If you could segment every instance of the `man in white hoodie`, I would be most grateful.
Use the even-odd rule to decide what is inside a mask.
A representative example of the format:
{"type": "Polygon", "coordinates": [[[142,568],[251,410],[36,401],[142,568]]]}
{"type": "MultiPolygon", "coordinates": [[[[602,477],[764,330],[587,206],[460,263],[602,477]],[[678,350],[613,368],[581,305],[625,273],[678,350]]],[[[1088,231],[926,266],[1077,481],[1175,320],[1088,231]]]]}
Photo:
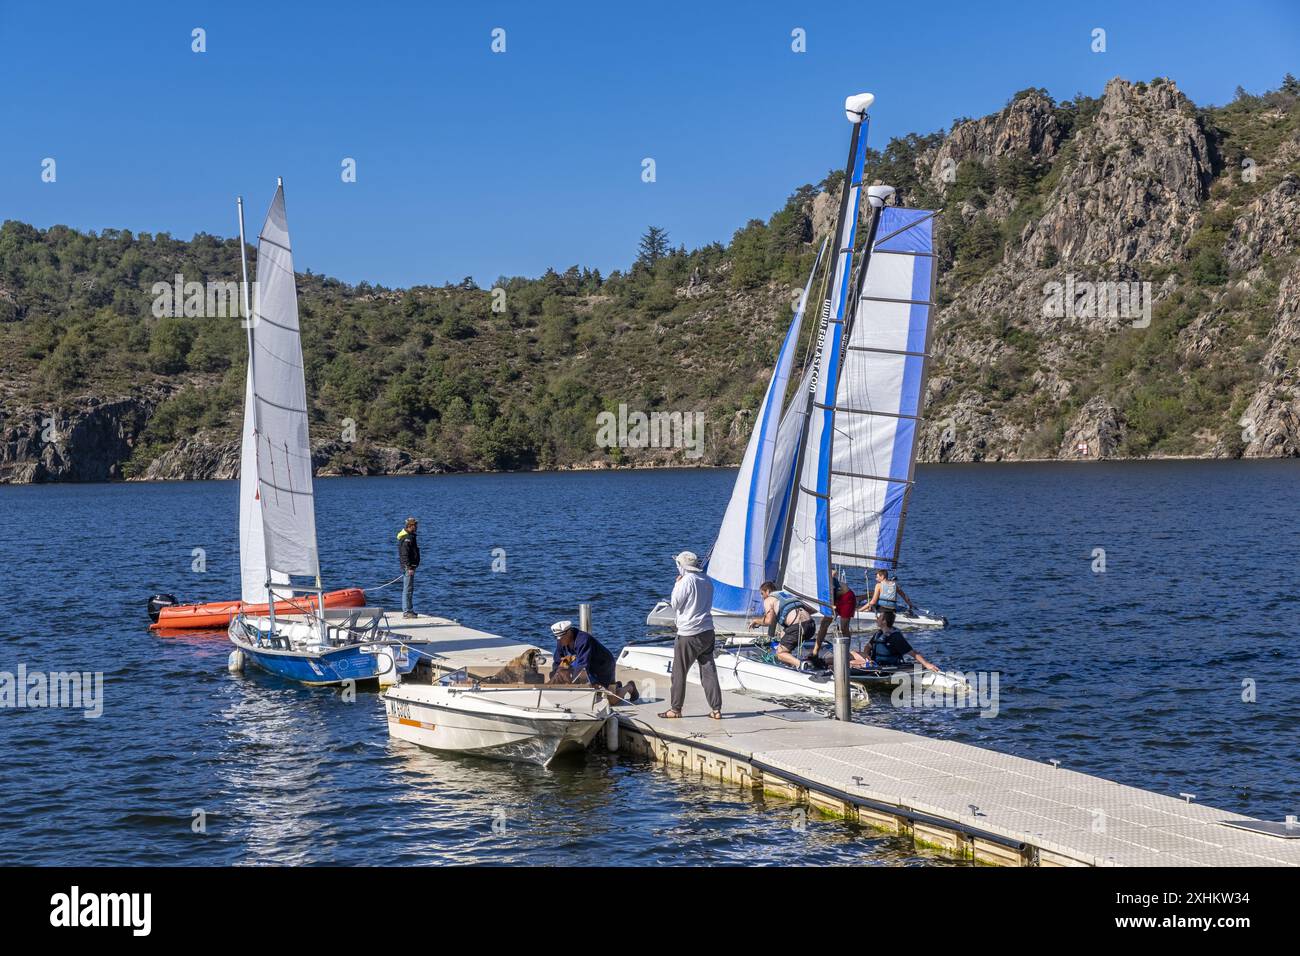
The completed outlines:
{"type": "Polygon", "coordinates": [[[670,709],[658,716],[665,718],[681,718],[685,697],[686,677],[692,665],[699,664],[701,682],[713,719],[721,719],[721,694],[714,658],[715,634],[711,611],[713,596],[713,584],[704,573],[697,554],[684,550],[674,558],[679,573],[670,600],[675,612],[677,636],[675,642],[671,680],[670,709]]]}

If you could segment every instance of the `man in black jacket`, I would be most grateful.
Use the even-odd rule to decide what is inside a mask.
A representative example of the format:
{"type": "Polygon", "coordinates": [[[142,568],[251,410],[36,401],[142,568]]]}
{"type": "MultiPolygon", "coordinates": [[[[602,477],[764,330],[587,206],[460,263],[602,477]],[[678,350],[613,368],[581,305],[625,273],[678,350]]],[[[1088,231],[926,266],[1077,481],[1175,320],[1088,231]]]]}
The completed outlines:
{"type": "Polygon", "coordinates": [[[413,610],[413,592],[415,572],[420,562],[420,552],[417,539],[418,521],[413,517],[407,517],[404,528],[397,534],[399,560],[403,571],[403,618],[412,618],[416,616],[413,610]]]}

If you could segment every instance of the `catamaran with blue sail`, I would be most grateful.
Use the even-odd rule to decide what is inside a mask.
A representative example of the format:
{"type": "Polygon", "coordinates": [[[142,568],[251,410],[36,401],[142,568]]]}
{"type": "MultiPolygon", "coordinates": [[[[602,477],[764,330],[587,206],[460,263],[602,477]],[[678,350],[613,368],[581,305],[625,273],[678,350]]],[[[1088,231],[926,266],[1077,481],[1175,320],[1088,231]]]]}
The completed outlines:
{"type": "Polygon", "coordinates": [[[258,281],[255,303],[250,310],[242,199],[238,204],[244,275],[243,303],[249,349],[240,478],[240,554],[242,603],[269,607],[265,617],[240,612],[230,621],[231,670],[240,670],[246,662],[284,678],[317,686],[355,681],[391,683],[414,666],[417,652],[390,633],[383,609],[371,607],[332,609],[323,604],[317,541],[305,381],[293,261],[285,211],[283,185],[279,184],[259,236],[257,265],[258,281]],[[276,613],[277,605],[295,603],[303,613],[290,619],[276,613]],[[310,580],[307,586],[295,584],[294,578],[310,580]]]}
{"type": "MultiPolygon", "coordinates": [[[[769,580],[825,617],[834,613],[833,574],[845,575],[848,568],[895,569],[914,475],[917,434],[924,395],[937,270],[931,211],[887,205],[895,190],[886,186],[867,187],[866,238],[854,265],[871,93],[848,98],[844,108],[854,127],[822,312],[810,360],[779,422],[773,425],[792,371],[791,347],[803,318],[802,302],[785,340],[706,571],[714,583],[714,624],[718,633],[752,634],[747,621],[761,614],[760,584],[769,580]]],[[[773,661],[764,647],[749,647],[714,655],[722,687],[771,694],[833,697],[834,688],[828,674],[798,670],[773,661]]],[[[665,674],[672,661],[670,648],[632,644],[618,658],[622,665],[665,674]]],[[[889,678],[880,668],[863,668],[850,676],[863,684],[889,678]]],[[[647,623],[672,624],[671,608],[660,606],[647,623]]],[[[937,685],[961,679],[927,672],[923,682],[937,685]]],[[[913,620],[942,626],[943,619],[913,620]]]]}
{"type": "MultiPolygon", "coordinates": [[[[715,544],[708,555],[707,572],[714,585],[713,617],[717,634],[749,637],[748,621],[762,614],[761,583],[781,580],[795,538],[798,470],[811,446],[818,461],[827,440],[825,407],[811,408],[808,398],[826,385],[828,373],[844,368],[853,400],[869,391],[874,419],[844,418],[834,471],[838,491],[835,538],[845,544],[831,556],[834,568],[867,568],[868,596],[874,567],[896,568],[915,454],[915,426],[919,416],[926,357],[919,350],[900,356],[911,360],[898,375],[883,356],[907,352],[908,338],[889,324],[896,316],[875,317],[876,301],[872,300],[859,324],[862,343],[848,341],[855,309],[840,317],[861,283],[868,255],[857,265],[858,286],[847,286],[854,271],[850,258],[857,231],[857,215],[847,215],[837,225],[841,245],[823,280],[826,287],[818,328],[810,341],[817,351],[805,366],[793,396],[786,402],[814,278],[825,255],[825,242],[818,254],[777,357],[715,544]],[[892,445],[884,438],[885,420],[911,422],[911,426],[890,433],[892,445]],[[892,418],[881,410],[893,405],[914,416],[910,419],[892,418]],[[877,448],[864,430],[874,420],[882,437],[877,448]],[[836,356],[833,369],[819,366],[836,356]],[[817,437],[809,443],[810,421],[817,437]],[[905,475],[899,482],[889,468],[905,475]]],[[[873,227],[878,213],[886,232],[930,227],[902,221],[903,213],[932,219],[933,213],[884,206],[893,190],[888,187],[867,187],[873,227]]],[[[866,140],[866,120],[855,126],[854,151],[843,200],[855,214],[862,189],[861,179],[866,140]]],[[[927,612],[898,610],[899,626],[943,627],[947,619],[927,612]]],[[[649,614],[647,625],[671,628],[675,618],[667,601],[660,601],[649,614]]],[[[874,628],[873,616],[862,612],[854,620],[855,631],[874,628]]],[[[808,530],[799,522],[802,543],[808,530]]],[[[928,312],[920,333],[928,330],[928,312]]]]}

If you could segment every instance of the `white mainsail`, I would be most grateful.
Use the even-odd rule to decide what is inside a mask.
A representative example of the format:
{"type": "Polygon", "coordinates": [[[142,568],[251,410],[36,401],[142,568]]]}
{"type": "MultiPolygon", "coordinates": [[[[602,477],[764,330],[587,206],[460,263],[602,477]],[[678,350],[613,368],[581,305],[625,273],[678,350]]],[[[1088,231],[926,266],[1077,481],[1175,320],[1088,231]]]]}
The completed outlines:
{"type": "Polygon", "coordinates": [[[278,186],[258,239],[257,282],[250,335],[252,390],[256,423],[255,450],[261,520],[267,565],[273,574],[310,576],[320,585],[304,369],[299,326],[293,261],[284,207],[283,186],[278,186]]]}
{"type": "Polygon", "coordinates": [[[829,489],[830,553],[834,565],[895,568],[913,479],[917,433],[924,395],[936,274],[932,211],[887,206],[880,211],[860,298],[841,365],[836,395],[829,489]]]}
{"type": "Polygon", "coordinates": [[[707,572],[714,585],[713,610],[740,613],[754,613],[762,605],[758,587],[773,573],[768,566],[770,530],[768,522],[772,486],[778,479],[772,467],[781,423],[781,407],[787,392],[811,286],[825,248],[825,241],[811,271],[791,323],[788,328],[763,400],[759,407],[729,503],[708,561],[707,572]]]}
{"type": "MultiPolygon", "coordinates": [[[[259,604],[268,602],[266,558],[258,485],[255,440],[255,417],[251,369],[246,378],[246,392],[241,449],[239,501],[241,600],[247,604],[259,604]]],[[[271,577],[276,584],[288,584],[288,576],[276,571],[271,577]]]]}

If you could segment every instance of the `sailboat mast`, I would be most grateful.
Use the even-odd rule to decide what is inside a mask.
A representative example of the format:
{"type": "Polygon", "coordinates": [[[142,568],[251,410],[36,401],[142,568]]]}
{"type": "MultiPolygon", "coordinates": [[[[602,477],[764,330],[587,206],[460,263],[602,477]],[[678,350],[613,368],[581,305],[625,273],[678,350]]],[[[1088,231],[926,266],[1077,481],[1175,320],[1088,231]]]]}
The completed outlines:
{"type": "MultiPolygon", "coordinates": [[[[254,382],[255,354],[252,319],[250,306],[247,250],[242,195],[237,200],[242,277],[242,299],[248,346],[248,374],[250,381],[254,382]]],[[[272,573],[269,540],[263,535],[266,571],[266,585],[271,633],[275,631],[275,597],[272,587],[272,573]]],[[[254,386],[253,407],[255,440],[261,434],[259,406],[254,386]]],[[[259,478],[258,483],[259,490],[258,495],[260,508],[261,496],[259,478]]]]}
{"type": "MultiPolygon", "coordinates": [[[[854,122],[842,186],[841,199],[833,235],[836,242],[836,254],[829,259],[820,320],[815,343],[810,343],[811,353],[809,361],[819,362],[832,307],[830,283],[838,263],[846,253],[851,256],[852,250],[841,248],[854,175],[854,167],[865,115],[863,111],[854,122]]],[[[795,459],[795,479],[792,490],[792,497],[797,500],[803,469],[809,430],[806,422],[811,415],[817,388],[817,378],[814,372],[802,400],[804,404],[803,414],[805,421],[795,459]]],[[[778,576],[784,580],[796,510],[793,506],[787,510],[778,576]]],[[[855,217],[858,213],[856,208],[851,211],[855,217]]]]}

